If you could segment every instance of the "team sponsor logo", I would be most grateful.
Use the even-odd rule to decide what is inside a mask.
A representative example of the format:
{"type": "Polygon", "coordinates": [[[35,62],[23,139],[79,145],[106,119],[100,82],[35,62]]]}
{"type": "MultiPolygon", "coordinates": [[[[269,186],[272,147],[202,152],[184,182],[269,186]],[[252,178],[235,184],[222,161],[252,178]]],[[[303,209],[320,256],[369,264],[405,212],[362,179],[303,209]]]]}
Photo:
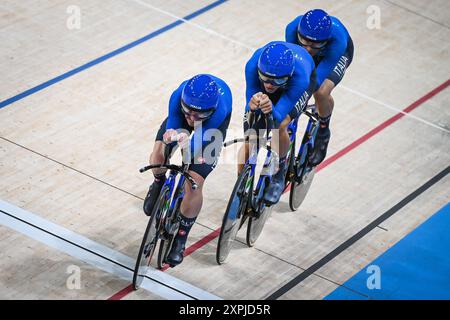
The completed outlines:
{"type": "Polygon", "coordinates": [[[345,73],[347,65],[348,60],[350,59],[346,58],[348,57],[342,56],[339,61],[335,67],[333,71],[340,77],[344,77],[343,76],[345,73]]]}
{"type": "Polygon", "coordinates": [[[297,102],[295,106],[296,110],[300,113],[304,110],[307,105],[307,103],[310,97],[309,93],[305,91],[298,101],[297,102]]]}
{"type": "Polygon", "coordinates": [[[266,75],[270,77],[276,77],[278,76],[274,74],[269,72],[265,72],[264,75],[266,75]]]}

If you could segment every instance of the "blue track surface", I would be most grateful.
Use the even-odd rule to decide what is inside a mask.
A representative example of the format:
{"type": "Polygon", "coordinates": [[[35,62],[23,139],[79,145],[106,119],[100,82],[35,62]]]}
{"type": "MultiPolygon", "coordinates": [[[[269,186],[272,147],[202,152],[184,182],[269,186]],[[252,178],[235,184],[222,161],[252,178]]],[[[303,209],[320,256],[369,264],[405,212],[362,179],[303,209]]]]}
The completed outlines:
{"type": "Polygon", "coordinates": [[[388,300],[411,299],[450,299],[450,202],[425,222],[370,264],[325,298],[327,300],[368,299],[384,299],[388,300]],[[381,273],[380,289],[369,289],[367,285],[368,278],[372,276],[372,273],[367,273],[367,267],[373,265],[379,266],[381,273]]]}

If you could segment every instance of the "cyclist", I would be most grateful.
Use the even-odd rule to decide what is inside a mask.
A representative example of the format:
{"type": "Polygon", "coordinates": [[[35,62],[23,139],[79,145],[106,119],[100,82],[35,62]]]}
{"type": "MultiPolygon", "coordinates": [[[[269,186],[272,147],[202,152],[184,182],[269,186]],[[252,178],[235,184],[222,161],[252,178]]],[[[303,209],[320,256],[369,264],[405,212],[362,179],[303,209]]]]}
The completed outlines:
{"type": "Polygon", "coordinates": [[[353,42],[346,28],[336,17],[330,16],[324,11],[320,9],[309,10],[306,14],[299,16],[287,25],[285,36],[287,42],[298,44],[305,48],[311,55],[314,59],[316,67],[317,79],[317,90],[314,94],[315,101],[320,121],[320,125],[315,142],[315,148],[309,160],[311,165],[315,166],[321,163],[326,157],[327,149],[331,134],[329,125],[334,105],[334,101],[331,95],[332,91],[340,82],[343,78],[346,70],[352,62],[354,49],[353,42]]]}
{"type": "MultiPolygon", "coordinates": [[[[254,112],[267,114],[272,112],[275,124],[275,128],[280,130],[272,138],[272,148],[279,154],[279,169],[273,178],[265,193],[264,200],[269,205],[276,204],[280,199],[284,186],[286,172],[288,168],[286,158],[290,142],[287,130],[288,124],[299,115],[306,106],[315,86],[314,61],[305,49],[295,44],[279,41],[274,41],[257,50],[246,64],[245,72],[246,78],[246,113],[244,117],[244,133],[249,129],[249,119],[254,112]]],[[[249,144],[245,143],[239,152],[238,172],[240,172],[249,155],[249,144]]],[[[264,117],[260,117],[254,128],[258,130],[264,129],[266,125],[264,117]]]]}
{"type": "MultiPolygon", "coordinates": [[[[193,190],[186,183],[185,195],[180,208],[180,225],[179,230],[174,239],[172,247],[167,258],[167,262],[174,267],[182,262],[187,237],[201,209],[203,199],[202,190],[205,179],[215,168],[230,121],[232,110],[232,95],[229,87],[224,81],[214,76],[206,74],[200,74],[184,82],[172,93],[169,103],[169,114],[162,124],[157,134],[155,144],[149,160],[150,164],[164,163],[164,148],[169,147],[171,154],[177,144],[183,148],[190,145],[189,151],[192,159],[189,168],[189,172],[198,185],[198,190],[193,190]],[[194,132],[191,140],[189,142],[189,135],[194,132]]],[[[146,215],[150,215],[166,178],[165,169],[153,169],[154,181],[150,187],[143,206],[146,215]]]]}

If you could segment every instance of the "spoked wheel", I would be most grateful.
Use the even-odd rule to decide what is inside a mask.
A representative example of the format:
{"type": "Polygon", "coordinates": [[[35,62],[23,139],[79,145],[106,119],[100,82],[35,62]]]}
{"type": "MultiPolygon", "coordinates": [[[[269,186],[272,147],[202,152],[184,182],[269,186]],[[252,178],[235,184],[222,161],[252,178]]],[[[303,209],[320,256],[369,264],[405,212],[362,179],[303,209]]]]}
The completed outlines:
{"type": "Polygon", "coordinates": [[[249,247],[253,247],[256,241],[262,232],[264,226],[267,220],[271,214],[273,206],[268,207],[264,204],[262,204],[259,215],[258,217],[254,216],[250,217],[247,229],[247,235],[246,240],[247,244],[249,247]]]}
{"type": "Polygon", "coordinates": [[[216,260],[219,265],[224,263],[230,252],[238,231],[242,225],[242,220],[245,214],[245,211],[247,207],[248,193],[252,191],[247,184],[251,182],[249,178],[251,172],[250,168],[246,168],[240,175],[236,183],[230,198],[226,211],[224,215],[216,253],[216,260]]]}
{"type": "Polygon", "coordinates": [[[158,226],[160,223],[159,218],[165,209],[165,202],[167,194],[170,191],[167,189],[163,189],[160,194],[151,214],[140,248],[135,267],[134,271],[133,280],[133,286],[136,291],[141,285],[143,280],[149,269],[150,264],[158,241],[159,236],[158,231],[158,226]]]}
{"type": "Polygon", "coordinates": [[[297,178],[295,174],[291,181],[291,188],[290,192],[289,205],[292,211],[296,211],[300,206],[304,200],[308,192],[313,180],[315,173],[315,169],[310,167],[305,163],[299,171],[297,178]]]}

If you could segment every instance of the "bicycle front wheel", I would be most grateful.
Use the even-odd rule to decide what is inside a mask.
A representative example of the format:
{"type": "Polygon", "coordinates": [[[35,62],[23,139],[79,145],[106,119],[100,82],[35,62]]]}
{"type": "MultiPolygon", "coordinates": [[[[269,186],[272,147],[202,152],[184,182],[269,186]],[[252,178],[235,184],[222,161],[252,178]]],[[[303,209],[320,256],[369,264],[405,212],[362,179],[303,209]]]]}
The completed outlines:
{"type": "Polygon", "coordinates": [[[252,188],[248,185],[252,182],[249,178],[251,172],[251,168],[247,166],[241,173],[237,181],[230,197],[226,211],[224,215],[220,232],[217,250],[216,253],[216,260],[219,265],[224,263],[230,252],[238,231],[241,226],[241,221],[245,215],[245,211],[247,207],[248,193],[252,188]]]}
{"type": "Polygon", "coordinates": [[[151,215],[141,244],[134,271],[133,278],[133,286],[136,291],[141,285],[148,270],[159,238],[157,225],[160,225],[159,220],[162,214],[165,209],[166,201],[169,190],[168,188],[164,188],[160,193],[157,202],[156,202],[151,215]]]}

